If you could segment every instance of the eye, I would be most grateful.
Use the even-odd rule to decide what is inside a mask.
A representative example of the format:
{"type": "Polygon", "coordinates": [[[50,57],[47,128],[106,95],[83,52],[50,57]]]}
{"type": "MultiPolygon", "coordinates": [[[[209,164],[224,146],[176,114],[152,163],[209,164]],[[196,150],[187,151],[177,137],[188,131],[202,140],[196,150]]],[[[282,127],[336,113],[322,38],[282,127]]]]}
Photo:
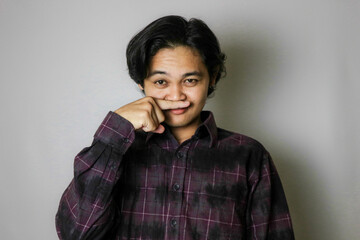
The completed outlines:
{"type": "Polygon", "coordinates": [[[164,80],[158,80],[153,83],[156,85],[161,86],[165,86],[166,85],[166,81],[164,80]]]}
{"type": "Polygon", "coordinates": [[[192,86],[197,84],[199,80],[197,79],[186,79],[185,82],[186,85],[188,85],[192,86]]]}

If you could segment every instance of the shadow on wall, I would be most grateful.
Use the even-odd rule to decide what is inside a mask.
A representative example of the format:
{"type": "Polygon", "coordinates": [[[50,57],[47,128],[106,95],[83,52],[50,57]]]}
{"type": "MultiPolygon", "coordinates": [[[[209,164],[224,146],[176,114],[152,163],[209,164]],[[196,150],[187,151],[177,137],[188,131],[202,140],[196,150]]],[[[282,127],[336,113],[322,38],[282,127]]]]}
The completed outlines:
{"type": "MultiPolygon", "coordinates": [[[[276,45],[275,40],[268,40],[265,36],[253,35],[245,39],[236,40],[233,36],[231,40],[223,42],[223,49],[227,56],[227,76],[219,82],[217,90],[213,99],[209,98],[208,105],[212,110],[220,127],[242,133],[253,137],[266,145],[266,142],[272,146],[271,153],[282,180],[287,197],[293,222],[296,239],[316,240],[321,239],[341,239],[336,224],[336,216],[331,216],[325,190],[326,184],[319,174],[308,163],[317,161],[312,159],[305,146],[291,145],[291,136],[282,139],[278,136],[274,136],[268,124],[264,124],[267,120],[263,109],[269,106],[268,102],[276,91],[277,86],[285,83],[280,82],[285,80],[281,78],[282,64],[283,60],[277,51],[282,47],[276,45]]],[[[279,116],[279,121],[285,121],[286,112],[279,116]]],[[[297,128],[295,122],[293,127],[297,128]]]]}

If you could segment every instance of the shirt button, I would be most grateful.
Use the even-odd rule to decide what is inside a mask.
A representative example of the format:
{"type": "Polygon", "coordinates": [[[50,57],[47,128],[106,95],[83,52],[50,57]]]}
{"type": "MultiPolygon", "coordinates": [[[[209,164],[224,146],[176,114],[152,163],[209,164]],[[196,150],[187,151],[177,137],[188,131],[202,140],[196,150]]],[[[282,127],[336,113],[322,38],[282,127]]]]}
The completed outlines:
{"type": "Polygon", "coordinates": [[[181,152],[177,152],[177,158],[181,159],[182,157],[183,159],[183,153],[181,152]]]}
{"type": "Polygon", "coordinates": [[[126,143],[128,143],[130,140],[127,138],[125,138],[124,141],[126,143]]]}
{"type": "Polygon", "coordinates": [[[117,165],[115,161],[112,165],[111,163],[111,169],[114,169],[118,166],[117,165]]]}
{"type": "Polygon", "coordinates": [[[180,189],[180,185],[177,183],[176,182],[173,186],[173,190],[178,191],[180,189]]]}
{"type": "Polygon", "coordinates": [[[171,221],[171,225],[174,229],[177,225],[177,221],[174,219],[172,219],[171,221]]]}

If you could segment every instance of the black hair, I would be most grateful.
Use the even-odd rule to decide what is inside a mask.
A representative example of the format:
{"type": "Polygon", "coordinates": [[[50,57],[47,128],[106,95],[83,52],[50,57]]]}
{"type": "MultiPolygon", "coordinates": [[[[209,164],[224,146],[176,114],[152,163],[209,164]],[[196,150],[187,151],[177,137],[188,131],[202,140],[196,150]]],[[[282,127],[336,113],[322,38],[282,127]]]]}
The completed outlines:
{"type": "MultiPolygon", "coordinates": [[[[221,52],[218,40],[214,34],[206,24],[201,19],[192,18],[188,21],[182,17],[178,16],[170,15],[158,19],[154,21],[147,26],[133,37],[128,44],[126,52],[127,62],[130,77],[137,83],[143,86],[143,80],[147,77],[149,64],[153,56],[162,48],[173,48],[177,46],[186,46],[198,51],[208,71],[211,81],[215,76],[215,85],[225,73],[225,68],[224,64],[225,60],[225,54],[221,52]]],[[[214,88],[209,87],[208,95],[214,91],[214,88]]]]}

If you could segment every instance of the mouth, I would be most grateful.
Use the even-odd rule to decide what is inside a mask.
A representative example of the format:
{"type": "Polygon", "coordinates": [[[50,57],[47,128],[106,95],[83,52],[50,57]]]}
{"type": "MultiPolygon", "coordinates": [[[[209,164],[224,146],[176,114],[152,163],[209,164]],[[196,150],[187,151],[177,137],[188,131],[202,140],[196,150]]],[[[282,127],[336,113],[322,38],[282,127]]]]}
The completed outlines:
{"type": "Polygon", "coordinates": [[[173,114],[176,115],[180,115],[186,112],[189,107],[184,108],[172,109],[168,110],[173,114]]]}

